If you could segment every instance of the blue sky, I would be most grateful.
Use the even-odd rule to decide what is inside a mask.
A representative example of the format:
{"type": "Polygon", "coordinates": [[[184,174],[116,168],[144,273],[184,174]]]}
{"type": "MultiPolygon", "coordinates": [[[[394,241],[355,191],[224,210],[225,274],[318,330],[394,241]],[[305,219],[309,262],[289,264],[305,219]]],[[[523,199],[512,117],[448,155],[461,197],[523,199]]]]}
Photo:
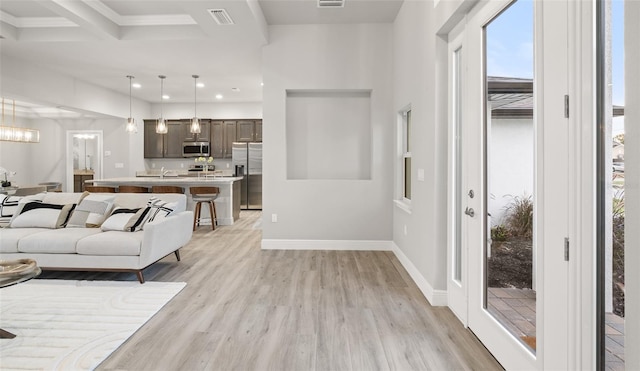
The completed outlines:
{"type": "Polygon", "coordinates": [[[533,78],[533,0],[518,0],[487,26],[487,71],[489,76],[533,78]]]}
{"type": "MultiPolygon", "coordinates": [[[[489,76],[533,78],[533,0],[518,0],[487,26],[487,71],[489,76]]],[[[614,105],[624,105],[624,51],[623,47],[624,39],[623,30],[624,0],[612,0],[612,91],[614,105]]],[[[624,132],[624,118],[614,118],[614,135],[624,132]]]]}

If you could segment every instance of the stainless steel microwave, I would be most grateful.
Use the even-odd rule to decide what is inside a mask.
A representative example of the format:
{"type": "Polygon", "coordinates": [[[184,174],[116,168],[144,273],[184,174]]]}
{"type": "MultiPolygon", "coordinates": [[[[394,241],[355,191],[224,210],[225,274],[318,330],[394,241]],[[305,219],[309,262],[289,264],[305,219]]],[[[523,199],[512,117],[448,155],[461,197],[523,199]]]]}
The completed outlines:
{"type": "Polygon", "coordinates": [[[210,142],[183,142],[183,148],[182,152],[184,157],[199,157],[203,156],[206,157],[210,156],[210,142]]]}

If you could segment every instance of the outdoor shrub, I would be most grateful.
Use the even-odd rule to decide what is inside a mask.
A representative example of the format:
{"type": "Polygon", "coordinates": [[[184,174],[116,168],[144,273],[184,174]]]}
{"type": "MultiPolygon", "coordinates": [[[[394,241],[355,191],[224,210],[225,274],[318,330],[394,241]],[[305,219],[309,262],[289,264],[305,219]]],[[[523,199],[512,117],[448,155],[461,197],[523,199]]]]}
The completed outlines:
{"type": "Polygon", "coordinates": [[[625,246],[624,237],[625,217],[624,212],[625,208],[624,197],[624,191],[619,191],[614,196],[612,214],[612,233],[613,265],[612,274],[614,298],[613,299],[613,312],[618,315],[623,317],[625,316],[624,293],[625,282],[624,263],[625,258],[624,255],[625,246]]]}
{"type": "Polygon", "coordinates": [[[528,196],[525,194],[522,196],[513,196],[505,208],[506,214],[505,221],[511,235],[513,236],[527,238],[532,238],[533,230],[533,203],[532,196],[528,196]]]}
{"type": "Polygon", "coordinates": [[[491,228],[491,239],[494,241],[499,241],[497,242],[505,241],[508,239],[510,234],[508,228],[501,224],[491,228]]]}

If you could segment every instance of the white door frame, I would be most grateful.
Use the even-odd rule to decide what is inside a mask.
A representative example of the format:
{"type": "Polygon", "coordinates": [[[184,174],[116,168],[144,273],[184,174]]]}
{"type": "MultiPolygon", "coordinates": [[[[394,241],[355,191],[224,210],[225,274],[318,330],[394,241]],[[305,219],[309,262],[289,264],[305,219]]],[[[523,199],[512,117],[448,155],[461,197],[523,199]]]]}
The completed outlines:
{"type": "Polygon", "coordinates": [[[103,179],[103,162],[104,158],[103,153],[103,130],[66,130],[66,183],[65,192],[74,192],[74,178],[73,155],[73,141],[74,135],[83,134],[96,135],[97,140],[98,168],[94,175],[95,179],[103,179]]]}
{"type": "Polygon", "coordinates": [[[448,306],[466,327],[468,323],[467,242],[467,233],[462,233],[465,229],[466,218],[463,213],[463,209],[466,202],[466,196],[456,194],[467,189],[467,182],[463,165],[464,161],[458,158],[458,145],[457,136],[462,135],[462,128],[457,128],[458,120],[462,119],[457,112],[459,108],[463,112],[465,103],[464,96],[465,89],[466,63],[464,41],[466,17],[448,34],[448,115],[448,184],[452,185],[448,187],[447,260],[447,284],[448,306]],[[456,258],[460,259],[460,280],[456,280],[454,276],[456,272],[456,258]],[[456,257],[456,243],[461,243],[460,257],[456,257]],[[457,229],[457,216],[461,216],[460,232],[457,229]],[[462,167],[461,176],[457,175],[457,165],[462,167]],[[460,58],[455,60],[457,50],[461,51],[460,58]],[[461,196],[459,205],[456,201],[456,196],[461,196]],[[458,81],[460,86],[455,86],[458,81]]]}

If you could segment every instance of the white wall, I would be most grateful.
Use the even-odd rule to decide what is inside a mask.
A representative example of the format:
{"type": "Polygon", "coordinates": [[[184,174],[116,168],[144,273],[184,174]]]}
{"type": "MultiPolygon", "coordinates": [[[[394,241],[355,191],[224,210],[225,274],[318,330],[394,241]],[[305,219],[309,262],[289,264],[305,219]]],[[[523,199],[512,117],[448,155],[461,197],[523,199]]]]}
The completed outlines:
{"type": "MultiPolygon", "coordinates": [[[[200,118],[223,119],[258,119],[262,118],[262,102],[254,102],[232,103],[217,102],[215,103],[198,103],[197,108],[197,114],[200,118]]],[[[162,108],[164,119],[183,119],[192,118],[194,114],[194,107],[193,103],[165,103],[162,108]]],[[[145,119],[154,119],[160,117],[160,104],[151,104],[151,115],[145,119]]]]}
{"type": "Polygon", "coordinates": [[[0,142],[0,165],[8,170],[17,172],[15,176],[9,179],[14,185],[26,186],[51,181],[63,183],[63,189],[66,189],[66,130],[103,130],[103,150],[111,152],[111,156],[105,157],[103,161],[103,171],[104,177],[119,177],[131,175],[133,165],[129,161],[129,141],[133,138],[124,131],[124,125],[122,119],[64,119],[60,120],[46,119],[31,119],[29,120],[20,120],[22,125],[35,128],[40,130],[40,143],[26,143],[0,142]],[[115,168],[116,163],[124,163],[124,168],[115,168]]]}
{"type": "Polygon", "coordinates": [[[490,146],[488,150],[490,167],[489,172],[489,189],[492,197],[489,201],[488,211],[491,215],[492,225],[501,224],[505,213],[504,209],[514,197],[532,196],[534,183],[534,135],[532,119],[493,119],[491,123],[490,146]]]}
{"type": "Polygon", "coordinates": [[[114,176],[133,175],[136,169],[144,169],[143,152],[143,134],[142,119],[150,117],[150,104],[133,98],[133,115],[138,123],[139,131],[135,135],[124,132],[124,123],[129,114],[129,97],[76,79],[51,70],[46,66],[1,55],[0,93],[2,97],[47,105],[54,107],[61,106],[73,110],[96,114],[101,119],[57,120],[44,118],[27,120],[19,117],[18,121],[40,130],[41,142],[32,144],[0,142],[0,165],[18,173],[15,179],[16,183],[25,185],[46,181],[64,181],[64,169],[66,137],[65,130],[104,130],[105,149],[111,151],[112,156],[104,159],[105,176],[114,176]],[[115,169],[116,161],[124,164],[123,169],[115,169]]]}
{"type": "Polygon", "coordinates": [[[263,120],[264,159],[263,196],[263,246],[270,240],[367,240],[390,241],[392,221],[393,147],[394,135],[393,124],[391,67],[392,29],[388,24],[363,24],[359,25],[311,25],[269,26],[270,44],[263,48],[264,113],[263,120]],[[371,180],[287,180],[286,119],[286,89],[371,89],[372,167],[371,180]],[[278,223],[271,223],[271,214],[278,214],[278,223]]]}
{"type": "MultiPolygon", "coordinates": [[[[436,73],[436,39],[434,26],[434,12],[433,3],[425,2],[405,1],[394,23],[394,66],[393,70],[394,84],[394,112],[398,111],[410,104],[412,111],[412,133],[411,142],[412,164],[412,196],[410,213],[399,207],[394,207],[393,240],[399,248],[428,284],[427,295],[430,300],[428,290],[446,290],[446,248],[447,184],[446,163],[447,125],[446,120],[437,119],[436,92],[436,85],[442,82],[436,78],[442,74],[446,85],[446,73],[436,73]],[[418,180],[418,170],[423,170],[425,175],[424,180],[418,180]]],[[[400,160],[396,160],[396,174],[401,174],[400,160]]],[[[400,183],[396,182],[396,200],[400,195],[400,183]]],[[[397,142],[395,159],[399,159],[400,149],[397,142]]]]}

